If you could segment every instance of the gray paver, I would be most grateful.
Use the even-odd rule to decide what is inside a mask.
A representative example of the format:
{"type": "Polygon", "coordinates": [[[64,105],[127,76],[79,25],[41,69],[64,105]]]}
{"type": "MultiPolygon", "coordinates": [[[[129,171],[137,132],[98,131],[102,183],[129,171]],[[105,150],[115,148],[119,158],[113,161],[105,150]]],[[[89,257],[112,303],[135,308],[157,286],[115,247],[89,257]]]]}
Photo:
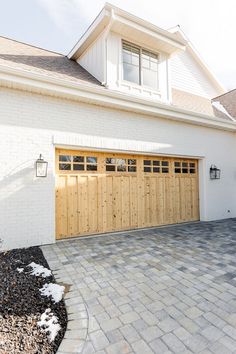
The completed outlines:
{"type": "Polygon", "coordinates": [[[68,329],[59,349],[59,354],[65,354],[74,352],[83,354],[136,353],[168,353],[235,354],[236,346],[236,219],[230,219],[224,221],[186,224],[168,227],[131,231],[125,233],[105,235],[100,237],[72,239],[41,247],[58,281],[68,284],[70,289],[65,296],[69,320],[68,329]]]}

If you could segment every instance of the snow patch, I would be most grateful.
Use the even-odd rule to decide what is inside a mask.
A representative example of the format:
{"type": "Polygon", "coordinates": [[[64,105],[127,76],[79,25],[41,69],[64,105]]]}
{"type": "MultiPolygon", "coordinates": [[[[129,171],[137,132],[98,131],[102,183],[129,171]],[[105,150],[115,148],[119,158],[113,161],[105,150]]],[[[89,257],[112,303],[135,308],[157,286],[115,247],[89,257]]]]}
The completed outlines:
{"type": "Polygon", "coordinates": [[[45,278],[51,275],[52,273],[50,269],[46,268],[41,265],[34,263],[36,262],[32,262],[26,267],[31,267],[32,269],[31,273],[29,274],[37,276],[41,276],[45,278]]]}
{"type": "Polygon", "coordinates": [[[48,336],[48,338],[50,342],[54,341],[54,340],[58,333],[61,328],[60,324],[58,322],[58,318],[52,313],[50,308],[49,308],[45,310],[45,311],[41,316],[40,322],[39,320],[37,323],[38,325],[44,333],[45,332],[48,336]]]}
{"type": "Polygon", "coordinates": [[[235,120],[228,112],[222,104],[218,101],[213,101],[212,103],[213,107],[217,108],[216,109],[224,114],[230,118],[230,119],[234,121],[235,120]]]}
{"type": "Polygon", "coordinates": [[[56,303],[62,300],[63,292],[64,294],[65,287],[63,286],[57,285],[59,284],[47,283],[49,284],[44,284],[43,288],[40,289],[40,292],[42,296],[47,296],[47,297],[51,296],[54,301],[54,303],[56,303]]]}
{"type": "Polygon", "coordinates": [[[20,274],[21,273],[24,271],[24,268],[17,268],[17,270],[20,274]]]}

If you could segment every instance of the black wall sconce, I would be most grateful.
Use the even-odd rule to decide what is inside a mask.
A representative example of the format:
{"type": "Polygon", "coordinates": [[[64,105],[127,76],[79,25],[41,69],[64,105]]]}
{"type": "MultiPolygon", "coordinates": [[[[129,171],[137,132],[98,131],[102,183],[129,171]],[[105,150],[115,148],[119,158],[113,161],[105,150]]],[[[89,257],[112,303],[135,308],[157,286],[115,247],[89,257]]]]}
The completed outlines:
{"type": "Polygon", "coordinates": [[[36,177],[47,177],[47,174],[48,162],[43,159],[42,155],[41,153],[39,157],[36,161],[36,177]]]}
{"type": "Polygon", "coordinates": [[[214,165],[211,165],[210,170],[210,179],[220,179],[221,170],[214,165]]]}

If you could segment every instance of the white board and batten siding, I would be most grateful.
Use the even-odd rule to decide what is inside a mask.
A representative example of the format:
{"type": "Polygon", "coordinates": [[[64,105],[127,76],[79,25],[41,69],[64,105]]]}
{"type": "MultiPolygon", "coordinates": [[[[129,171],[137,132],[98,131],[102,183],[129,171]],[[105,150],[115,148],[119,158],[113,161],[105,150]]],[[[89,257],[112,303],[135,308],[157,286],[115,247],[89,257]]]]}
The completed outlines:
{"type": "Polygon", "coordinates": [[[188,92],[194,94],[198,96],[202,96],[210,99],[217,96],[219,92],[210,81],[204,71],[201,67],[196,61],[193,57],[187,48],[186,51],[178,53],[177,55],[173,55],[170,60],[171,72],[171,84],[173,88],[188,92]]]}
{"type": "Polygon", "coordinates": [[[100,82],[104,82],[105,80],[105,62],[106,58],[105,49],[105,36],[103,33],[86,51],[82,56],[77,59],[77,62],[100,82]]]}

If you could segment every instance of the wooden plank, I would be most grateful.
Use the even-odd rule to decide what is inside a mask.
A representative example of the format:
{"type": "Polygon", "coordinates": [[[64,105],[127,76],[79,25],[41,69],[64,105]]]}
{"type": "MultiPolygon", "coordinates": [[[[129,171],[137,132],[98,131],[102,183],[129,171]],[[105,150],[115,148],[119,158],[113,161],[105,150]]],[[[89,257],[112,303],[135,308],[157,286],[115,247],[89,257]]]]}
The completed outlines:
{"type": "Polygon", "coordinates": [[[198,168],[197,160],[180,159],[168,157],[140,156],[100,152],[92,152],[60,149],[56,151],[56,237],[60,238],[104,232],[174,223],[199,219],[198,173],[175,173],[174,162],[195,162],[197,172],[198,168]],[[79,171],[59,171],[59,154],[73,156],[84,156],[84,162],[86,167],[87,156],[97,157],[97,171],[79,171]],[[136,159],[136,173],[106,171],[106,157],[128,159],[136,159]],[[169,174],[143,171],[143,159],[165,161],[169,161],[169,174]]]}

